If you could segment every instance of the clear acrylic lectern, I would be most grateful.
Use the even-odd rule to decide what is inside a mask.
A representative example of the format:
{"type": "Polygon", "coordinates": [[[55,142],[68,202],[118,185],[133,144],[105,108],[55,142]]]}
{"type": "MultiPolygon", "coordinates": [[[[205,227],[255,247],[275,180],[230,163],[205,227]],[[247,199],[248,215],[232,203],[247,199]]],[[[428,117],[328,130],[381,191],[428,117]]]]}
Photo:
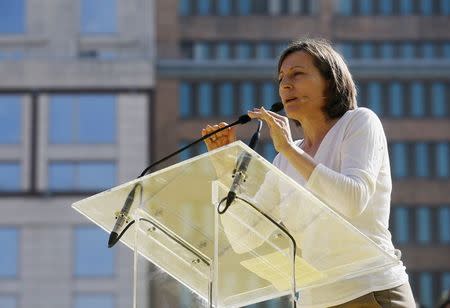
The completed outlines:
{"type": "MultiPolygon", "coordinates": [[[[182,162],[75,203],[73,207],[109,233],[115,224],[115,213],[121,209],[130,191],[137,186],[129,219],[137,221],[120,240],[135,251],[135,259],[140,255],[169,274],[205,300],[212,307],[239,307],[290,294],[295,298],[295,289],[301,295],[301,290],[352,277],[380,269],[397,261],[360,232],[343,218],[243,143],[238,141],[224,147],[182,162]],[[236,200],[224,214],[218,214],[217,207],[229,191],[237,161],[245,151],[252,156],[245,180],[236,200]],[[348,250],[348,243],[353,243],[356,249],[348,250]]],[[[139,270],[135,261],[135,273],[139,270]]]]}

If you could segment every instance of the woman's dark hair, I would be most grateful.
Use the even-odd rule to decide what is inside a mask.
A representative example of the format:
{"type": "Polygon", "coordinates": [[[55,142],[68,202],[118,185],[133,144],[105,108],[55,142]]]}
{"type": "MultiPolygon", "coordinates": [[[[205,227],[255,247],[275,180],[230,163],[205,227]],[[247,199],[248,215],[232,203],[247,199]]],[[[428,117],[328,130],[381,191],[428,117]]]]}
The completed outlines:
{"type": "Polygon", "coordinates": [[[328,83],[328,88],[324,94],[328,99],[324,109],[325,114],[331,119],[338,118],[342,116],[346,111],[357,108],[356,95],[356,88],[354,82],[346,64],[340,54],[333,49],[329,42],[323,39],[309,39],[309,38],[292,42],[280,55],[278,63],[278,73],[282,64],[286,57],[291,54],[298,51],[303,51],[311,55],[314,60],[314,64],[320,72],[322,76],[328,83]]]}

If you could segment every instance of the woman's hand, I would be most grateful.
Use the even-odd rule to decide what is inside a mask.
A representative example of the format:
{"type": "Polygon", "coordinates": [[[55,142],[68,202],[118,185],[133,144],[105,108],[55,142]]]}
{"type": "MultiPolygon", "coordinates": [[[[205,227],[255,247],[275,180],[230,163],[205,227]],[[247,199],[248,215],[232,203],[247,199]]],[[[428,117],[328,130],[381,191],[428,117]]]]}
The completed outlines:
{"type": "Polygon", "coordinates": [[[263,107],[259,108],[254,108],[253,111],[249,111],[248,114],[250,118],[255,118],[260,119],[266,122],[269,128],[271,137],[275,148],[279,153],[283,153],[291,147],[292,147],[293,143],[289,122],[288,118],[280,115],[276,113],[265,109],[263,107]]]}
{"type": "MultiPolygon", "coordinates": [[[[208,150],[209,151],[213,150],[222,146],[226,145],[235,141],[236,139],[235,127],[232,127],[221,131],[204,140],[208,150]]],[[[228,125],[227,123],[223,122],[212,126],[209,125],[201,131],[203,137],[204,136],[228,125]]]]}

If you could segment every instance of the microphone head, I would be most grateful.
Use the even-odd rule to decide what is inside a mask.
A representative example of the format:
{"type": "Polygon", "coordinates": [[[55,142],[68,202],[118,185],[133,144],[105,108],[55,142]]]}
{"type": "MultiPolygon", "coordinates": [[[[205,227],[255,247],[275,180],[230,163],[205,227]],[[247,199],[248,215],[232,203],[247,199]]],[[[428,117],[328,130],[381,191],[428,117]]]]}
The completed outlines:
{"type": "Polygon", "coordinates": [[[274,103],[271,107],[270,111],[274,112],[278,112],[282,110],[283,110],[284,106],[283,106],[282,102],[277,102],[275,103],[274,103]]]}

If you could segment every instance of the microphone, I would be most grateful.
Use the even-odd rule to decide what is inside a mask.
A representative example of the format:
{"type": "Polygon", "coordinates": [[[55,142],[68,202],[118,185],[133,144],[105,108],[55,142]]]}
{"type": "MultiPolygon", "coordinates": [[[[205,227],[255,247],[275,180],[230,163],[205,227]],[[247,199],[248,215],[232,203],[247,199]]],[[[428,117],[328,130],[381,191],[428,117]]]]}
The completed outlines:
{"type": "Polygon", "coordinates": [[[108,248],[112,247],[116,244],[119,239],[119,232],[122,228],[125,223],[128,223],[129,219],[128,214],[130,210],[134,200],[135,194],[135,192],[138,186],[142,186],[138,182],[129,193],[122,208],[120,212],[116,213],[116,217],[117,219],[109,238],[108,243],[108,248]]]}
{"type": "MultiPolygon", "coordinates": [[[[253,120],[246,114],[239,117],[236,121],[219,129],[204,136],[185,146],[163,158],[155,162],[146,168],[141,173],[138,178],[142,177],[146,175],[150,169],[159,164],[176,155],[190,147],[204,140],[221,131],[234,126],[238,124],[245,124],[253,120]]],[[[284,106],[281,102],[275,102],[271,107],[270,111],[274,112],[278,112],[282,110],[284,106]]]]}
{"type": "MultiPolygon", "coordinates": [[[[225,207],[221,211],[219,208],[219,214],[223,214],[228,208],[232,204],[236,197],[236,192],[240,186],[242,182],[246,182],[246,173],[250,162],[252,158],[250,154],[244,151],[238,159],[237,167],[234,172],[233,177],[233,181],[226,199],[226,203],[225,207]]],[[[251,149],[255,149],[255,148],[260,136],[260,131],[262,126],[262,122],[263,121],[259,120],[259,124],[257,130],[252,137],[249,146],[251,149]]],[[[271,111],[276,112],[280,112],[283,108],[283,103],[279,102],[272,105],[271,111]]]]}
{"type": "MultiPolygon", "coordinates": [[[[108,245],[109,249],[115,245],[122,235],[123,234],[119,235],[119,232],[122,228],[125,223],[128,223],[128,214],[131,208],[133,202],[136,189],[140,185],[142,190],[141,184],[136,184],[130,192],[120,212],[116,213],[117,220],[111,233],[109,238],[108,245]]],[[[236,121],[226,126],[204,136],[185,146],[161,159],[153,163],[142,171],[138,178],[145,176],[153,167],[165,161],[190,147],[202,141],[223,130],[238,124],[245,124],[253,120],[246,114],[240,116],[236,121]]],[[[277,102],[272,105],[270,110],[274,112],[278,112],[283,109],[283,105],[281,102],[277,102]]],[[[245,159],[245,162],[242,168],[250,162],[251,157],[245,159]]],[[[127,230],[125,229],[122,233],[123,233],[127,230]]],[[[246,171],[246,166],[244,171],[246,171]]],[[[254,143],[256,144],[256,140],[254,143]]]]}

